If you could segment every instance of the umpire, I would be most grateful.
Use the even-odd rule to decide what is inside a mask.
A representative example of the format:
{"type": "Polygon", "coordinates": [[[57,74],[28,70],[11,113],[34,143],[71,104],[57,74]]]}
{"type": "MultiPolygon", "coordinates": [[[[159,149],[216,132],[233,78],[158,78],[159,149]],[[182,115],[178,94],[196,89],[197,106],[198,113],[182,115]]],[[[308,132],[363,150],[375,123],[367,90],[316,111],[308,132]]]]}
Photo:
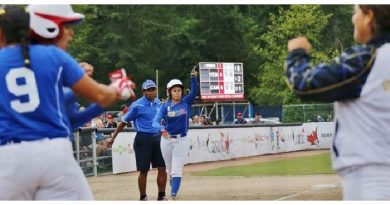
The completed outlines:
{"type": "Polygon", "coordinates": [[[161,105],[161,102],[156,97],[156,85],[154,81],[150,80],[146,80],[142,85],[143,97],[132,103],[128,111],[125,115],[113,134],[113,139],[111,145],[120,131],[124,128],[126,124],[133,120],[134,129],[137,131],[134,141],[134,149],[135,153],[137,170],[139,171],[138,181],[138,185],[140,193],[140,201],[146,201],[147,199],[146,188],[148,172],[150,168],[150,163],[152,163],[152,167],[158,169],[157,182],[159,192],[157,200],[166,200],[165,196],[165,192],[167,177],[165,164],[161,153],[160,144],[161,135],[159,130],[152,127],[152,122],[157,112],[161,105]]]}

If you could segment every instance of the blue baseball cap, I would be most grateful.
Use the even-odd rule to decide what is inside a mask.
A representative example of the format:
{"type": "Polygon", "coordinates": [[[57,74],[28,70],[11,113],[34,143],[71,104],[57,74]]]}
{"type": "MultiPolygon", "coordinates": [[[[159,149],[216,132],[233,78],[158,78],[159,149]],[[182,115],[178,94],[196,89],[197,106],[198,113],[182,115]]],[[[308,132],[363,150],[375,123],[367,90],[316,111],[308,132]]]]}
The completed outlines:
{"type": "Polygon", "coordinates": [[[157,87],[154,81],[150,80],[146,80],[142,85],[142,89],[145,90],[151,88],[156,88],[157,87]]]}

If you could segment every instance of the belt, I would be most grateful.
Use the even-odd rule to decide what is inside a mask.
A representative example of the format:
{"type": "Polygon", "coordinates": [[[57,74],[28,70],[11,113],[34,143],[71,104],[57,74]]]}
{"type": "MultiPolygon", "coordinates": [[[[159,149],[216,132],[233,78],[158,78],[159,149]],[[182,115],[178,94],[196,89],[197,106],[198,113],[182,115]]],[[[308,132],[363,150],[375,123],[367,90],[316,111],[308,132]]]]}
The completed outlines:
{"type": "Polygon", "coordinates": [[[186,134],[180,134],[176,135],[170,135],[170,138],[181,138],[186,137],[186,134]]]}
{"type": "Polygon", "coordinates": [[[156,137],[160,137],[162,135],[159,133],[154,133],[140,132],[136,132],[140,134],[140,135],[144,135],[156,137]]]}
{"type": "MultiPolygon", "coordinates": [[[[52,138],[48,137],[42,137],[44,138],[32,139],[22,139],[24,140],[19,139],[15,139],[1,140],[0,138],[0,146],[4,145],[17,144],[24,142],[30,142],[42,140],[47,139],[51,140],[52,139],[62,138],[63,137],[56,137],[52,138]]],[[[68,138],[69,137],[65,137],[63,138],[68,138]]]]}
{"type": "Polygon", "coordinates": [[[3,145],[13,144],[20,143],[24,140],[16,139],[10,139],[5,141],[1,140],[0,141],[0,146],[3,145]]]}

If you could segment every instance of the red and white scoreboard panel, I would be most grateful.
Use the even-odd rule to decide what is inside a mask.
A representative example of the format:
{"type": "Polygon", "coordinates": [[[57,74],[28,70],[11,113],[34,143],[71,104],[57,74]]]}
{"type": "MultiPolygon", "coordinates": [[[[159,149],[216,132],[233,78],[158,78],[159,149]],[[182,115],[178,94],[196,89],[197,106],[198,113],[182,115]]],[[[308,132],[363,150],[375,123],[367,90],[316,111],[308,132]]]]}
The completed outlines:
{"type": "Polygon", "coordinates": [[[234,63],[212,62],[199,62],[200,86],[200,93],[202,101],[225,101],[244,100],[244,92],[243,69],[243,63],[234,63]]]}

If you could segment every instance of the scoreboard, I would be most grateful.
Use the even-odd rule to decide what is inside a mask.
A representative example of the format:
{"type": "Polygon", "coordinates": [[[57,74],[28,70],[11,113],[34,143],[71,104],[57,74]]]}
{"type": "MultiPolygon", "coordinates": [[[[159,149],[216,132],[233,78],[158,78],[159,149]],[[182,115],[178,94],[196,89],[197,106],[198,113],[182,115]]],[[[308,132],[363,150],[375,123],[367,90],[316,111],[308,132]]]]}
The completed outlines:
{"type": "Polygon", "coordinates": [[[223,101],[244,100],[244,93],[243,70],[243,63],[234,63],[212,62],[199,62],[200,86],[200,96],[202,101],[223,101]]]}

